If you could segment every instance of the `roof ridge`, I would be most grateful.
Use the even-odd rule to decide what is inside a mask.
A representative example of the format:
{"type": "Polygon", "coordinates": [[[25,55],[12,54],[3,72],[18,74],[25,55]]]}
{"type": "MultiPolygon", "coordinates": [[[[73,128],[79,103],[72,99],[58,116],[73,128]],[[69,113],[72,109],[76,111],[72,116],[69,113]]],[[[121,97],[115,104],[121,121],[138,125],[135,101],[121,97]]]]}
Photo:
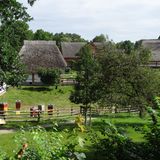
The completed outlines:
{"type": "Polygon", "coordinates": [[[56,45],[56,41],[52,41],[40,40],[24,40],[24,45],[33,44],[33,45],[38,44],[43,44],[56,45]]]}

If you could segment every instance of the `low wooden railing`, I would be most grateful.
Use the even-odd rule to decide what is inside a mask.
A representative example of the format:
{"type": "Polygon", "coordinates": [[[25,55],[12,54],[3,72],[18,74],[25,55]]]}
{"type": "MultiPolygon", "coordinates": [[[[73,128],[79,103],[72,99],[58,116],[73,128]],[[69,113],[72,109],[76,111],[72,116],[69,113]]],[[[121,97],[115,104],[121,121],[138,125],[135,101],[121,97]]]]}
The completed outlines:
{"type": "MultiPolygon", "coordinates": [[[[44,111],[38,110],[40,109],[30,110],[14,110],[0,111],[0,119],[4,119],[6,122],[9,121],[37,121],[50,119],[54,119],[59,117],[62,118],[69,116],[76,116],[79,114],[84,114],[84,111],[77,108],[69,107],[71,108],[60,108],[48,109],[44,111]]],[[[111,107],[113,108],[104,107],[106,108],[92,108],[88,110],[88,114],[92,116],[105,115],[103,114],[110,113],[130,113],[132,112],[137,113],[140,111],[136,108],[128,108],[130,107],[122,108],[117,108],[111,107]]]]}

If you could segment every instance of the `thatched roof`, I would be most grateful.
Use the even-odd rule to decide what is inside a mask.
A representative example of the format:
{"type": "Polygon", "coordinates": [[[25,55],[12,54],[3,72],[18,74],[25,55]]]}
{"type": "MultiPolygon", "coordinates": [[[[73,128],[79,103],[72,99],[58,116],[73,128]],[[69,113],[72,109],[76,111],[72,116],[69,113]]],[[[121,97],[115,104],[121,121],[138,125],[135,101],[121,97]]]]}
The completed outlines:
{"type": "Polygon", "coordinates": [[[91,44],[93,48],[93,53],[96,57],[97,56],[105,51],[105,47],[107,44],[107,42],[95,42],[91,43],[91,44]]]}
{"type": "Polygon", "coordinates": [[[76,55],[80,50],[86,43],[87,42],[61,42],[61,46],[62,52],[64,58],[69,58],[67,57],[72,58],[76,57],[76,55]]]}
{"type": "Polygon", "coordinates": [[[37,73],[37,72],[40,67],[49,68],[65,68],[66,64],[67,65],[62,55],[57,46],[55,41],[24,41],[24,44],[19,54],[20,54],[24,63],[26,64],[28,72],[33,73],[37,73]]]}
{"type": "Polygon", "coordinates": [[[142,46],[143,46],[151,51],[152,55],[152,61],[160,61],[160,40],[156,39],[152,39],[150,40],[141,40],[141,42],[142,46]]]}
{"type": "MultiPolygon", "coordinates": [[[[62,42],[61,45],[62,53],[64,58],[72,58],[76,57],[78,52],[79,52],[81,48],[87,44],[87,42],[62,42]]],[[[100,50],[104,49],[105,43],[97,42],[93,42],[95,43],[91,43],[91,44],[93,48],[93,53],[94,51],[96,55],[100,50]]]]}

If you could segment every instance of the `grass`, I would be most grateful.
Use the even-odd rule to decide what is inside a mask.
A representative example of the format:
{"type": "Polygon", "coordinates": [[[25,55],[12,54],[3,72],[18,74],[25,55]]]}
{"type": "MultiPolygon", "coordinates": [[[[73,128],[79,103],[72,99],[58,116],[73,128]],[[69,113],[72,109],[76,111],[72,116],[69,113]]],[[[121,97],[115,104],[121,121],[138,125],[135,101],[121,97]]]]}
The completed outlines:
{"type": "Polygon", "coordinates": [[[93,118],[93,122],[92,122],[94,130],[99,130],[102,124],[102,120],[104,120],[113,124],[119,128],[120,130],[122,129],[125,135],[132,139],[135,142],[143,142],[144,140],[143,134],[142,131],[145,126],[150,124],[152,123],[149,115],[145,115],[147,116],[143,118],[140,118],[138,114],[132,113],[121,113],[113,114],[115,113],[110,113],[106,115],[105,115],[100,118],[101,117],[97,117],[93,118]]]}
{"type": "Polygon", "coordinates": [[[73,73],[61,74],[61,78],[66,79],[75,79],[77,75],[76,72],[71,72],[73,73]]]}
{"type": "MultiPolygon", "coordinates": [[[[4,95],[0,97],[0,101],[2,102],[6,102],[9,104],[9,108],[13,109],[14,107],[15,109],[15,101],[17,100],[21,100],[22,102],[22,109],[26,109],[30,107],[31,106],[35,106],[39,104],[45,104],[43,105],[53,104],[57,107],[77,107],[79,106],[74,104],[69,101],[70,92],[74,89],[70,86],[59,86],[57,90],[53,87],[24,86],[18,89],[16,88],[9,88],[9,89],[4,95]]],[[[139,118],[138,114],[120,113],[115,114],[113,113],[109,113],[103,116],[93,117],[92,122],[92,129],[96,132],[100,131],[99,130],[101,125],[103,125],[102,120],[103,119],[114,124],[119,128],[123,128],[123,133],[132,139],[133,141],[138,142],[142,142],[144,141],[143,134],[141,131],[145,125],[147,125],[151,123],[151,119],[147,116],[143,119],[139,118]]],[[[52,124],[52,123],[57,121],[57,118],[53,119],[55,120],[41,121],[40,123],[34,122],[35,123],[27,122],[7,122],[7,124],[2,127],[1,125],[0,127],[1,129],[5,129],[14,128],[18,130],[19,130],[21,126],[22,126],[26,127],[39,125],[46,126],[48,125],[47,130],[48,132],[52,131],[52,127],[48,127],[50,126],[47,124],[52,124]]],[[[12,155],[14,148],[16,151],[16,144],[13,137],[17,135],[16,131],[15,133],[5,134],[0,134],[1,138],[0,145],[8,154],[8,155],[12,155]]],[[[63,130],[67,128],[70,132],[71,132],[74,127],[74,124],[66,123],[72,120],[73,122],[74,118],[75,117],[64,117],[63,119],[59,118],[57,122],[61,121],[61,123],[59,127],[59,132],[63,132],[63,130]]],[[[86,139],[85,134],[81,135],[86,139]]],[[[83,149],[87,151],[87,147],[83,149]]],[[[89,143],[86,145],[90,145],[90,142],[86,142],[89,143]]]]}
{"type": "Polygon", "coordinates": [[[57,107],[76,107],[79,105],[74,105],[76,104],[70,102],[69,98],[71,90],[73,89],[72,86],[59,86],[57,90],[53,87],[49,87],[31,86],[24,86],[20,88],[9,88],[7,92],[2,96],[0,98],[0,102],[6,102],[8,103],[10,108],[15,108],[15,104],[16,100],[21,100],[23,109],[25,109],[29,107],[30,106],[36,106],[39,104],[47,105],[50,104],[54,104],[56,108],[57,107]]]}
{"type": "Polygon", "coordinates": [[[16,141],[15,143],[14,138],[16,134],[17,133],[11,133],[9,134],[0,134],[1,138],[0,145],[0,149],[4,151],[9,155],[7,156],[12,156],[13,154],[13,150],[17,148],[15,148],[16,146],[16,141]]]}
{"type": "MultiPolygon", "coordinates": [[[[92,128],[94,131],[95,132],[99,132],[100,126],[103,125],[102,120],[104,120],[110,122],[114,124],[120,129],[120,128],[123,129],[123,133],[129,137],[135,142],[142,142],[144,141],[143,134],[141,131],[144,126],[145,125],[150,124],[150,120],[148,116],[144,119],[139,118],[137,114],[133,114],[129,115],[128,113],[120,113],[118,114],[108,114],[104,116],[98,117],[93,118],[92,123],[92,128]]],[[[66,120],[66,118],[57,120],[56,118],[55,120],[41,121],[40,123],[34,122],[36,123],[30,123],[22,122],[18,124],[15,124],[15,122],[11,122],[8,124],[8,128],[13,128],[11,127],[17,128],[18,131],[20,127],[21,126],[28,127],[32,126],[41,125],[43,126],[47,124],[49,124],[52,126],[49,126],[45,129],[48,131],[49,134],[52,130],[53,131],[52,127],[53,122],[61,122],[58,128],[59,132],[63,134],[63,131],[68,128],[69,132],[73,132],[73,128],[76,126],[74,124],[66,123],[72,120],[73,122],[74,118],[70,117],[69,119],[68,116],[66,120]]],[[[16,134],[18,133],[12,133],[10,134],[2,134],[0,135],[1,137],[0,146],[3,146],[3,149],[10,155],[11,155],[13,154],[12,149],[19,150],[16,148],[17,146],[14,141],[14,136],[18,135],[16,134]]],[[[88,140],[85,147],[84,146],[84,151],[89,152],[88,148],[91,144],[88,140]]],[[[86,139],[87,134],[83,133],[79,135],[85,139],[86,139]]],[[[72,141],[74,140],[73,138],[72,141]]]]}

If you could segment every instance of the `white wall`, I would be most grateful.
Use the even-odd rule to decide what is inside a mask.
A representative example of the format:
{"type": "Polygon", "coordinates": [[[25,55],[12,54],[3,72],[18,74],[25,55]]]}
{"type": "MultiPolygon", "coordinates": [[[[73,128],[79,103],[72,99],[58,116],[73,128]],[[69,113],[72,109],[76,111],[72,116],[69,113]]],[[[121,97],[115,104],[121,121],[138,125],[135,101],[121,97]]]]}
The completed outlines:
{"type": "MultiPolygon", "coordinates": [[[[37,73],[36,75],[35,73],[34,78],[34,82],[37,83],[41,82],[40,78],[37,73]]],[[[28,83],[32,82],[32,75],[29,75],[26,81],[28,83]]]]}

